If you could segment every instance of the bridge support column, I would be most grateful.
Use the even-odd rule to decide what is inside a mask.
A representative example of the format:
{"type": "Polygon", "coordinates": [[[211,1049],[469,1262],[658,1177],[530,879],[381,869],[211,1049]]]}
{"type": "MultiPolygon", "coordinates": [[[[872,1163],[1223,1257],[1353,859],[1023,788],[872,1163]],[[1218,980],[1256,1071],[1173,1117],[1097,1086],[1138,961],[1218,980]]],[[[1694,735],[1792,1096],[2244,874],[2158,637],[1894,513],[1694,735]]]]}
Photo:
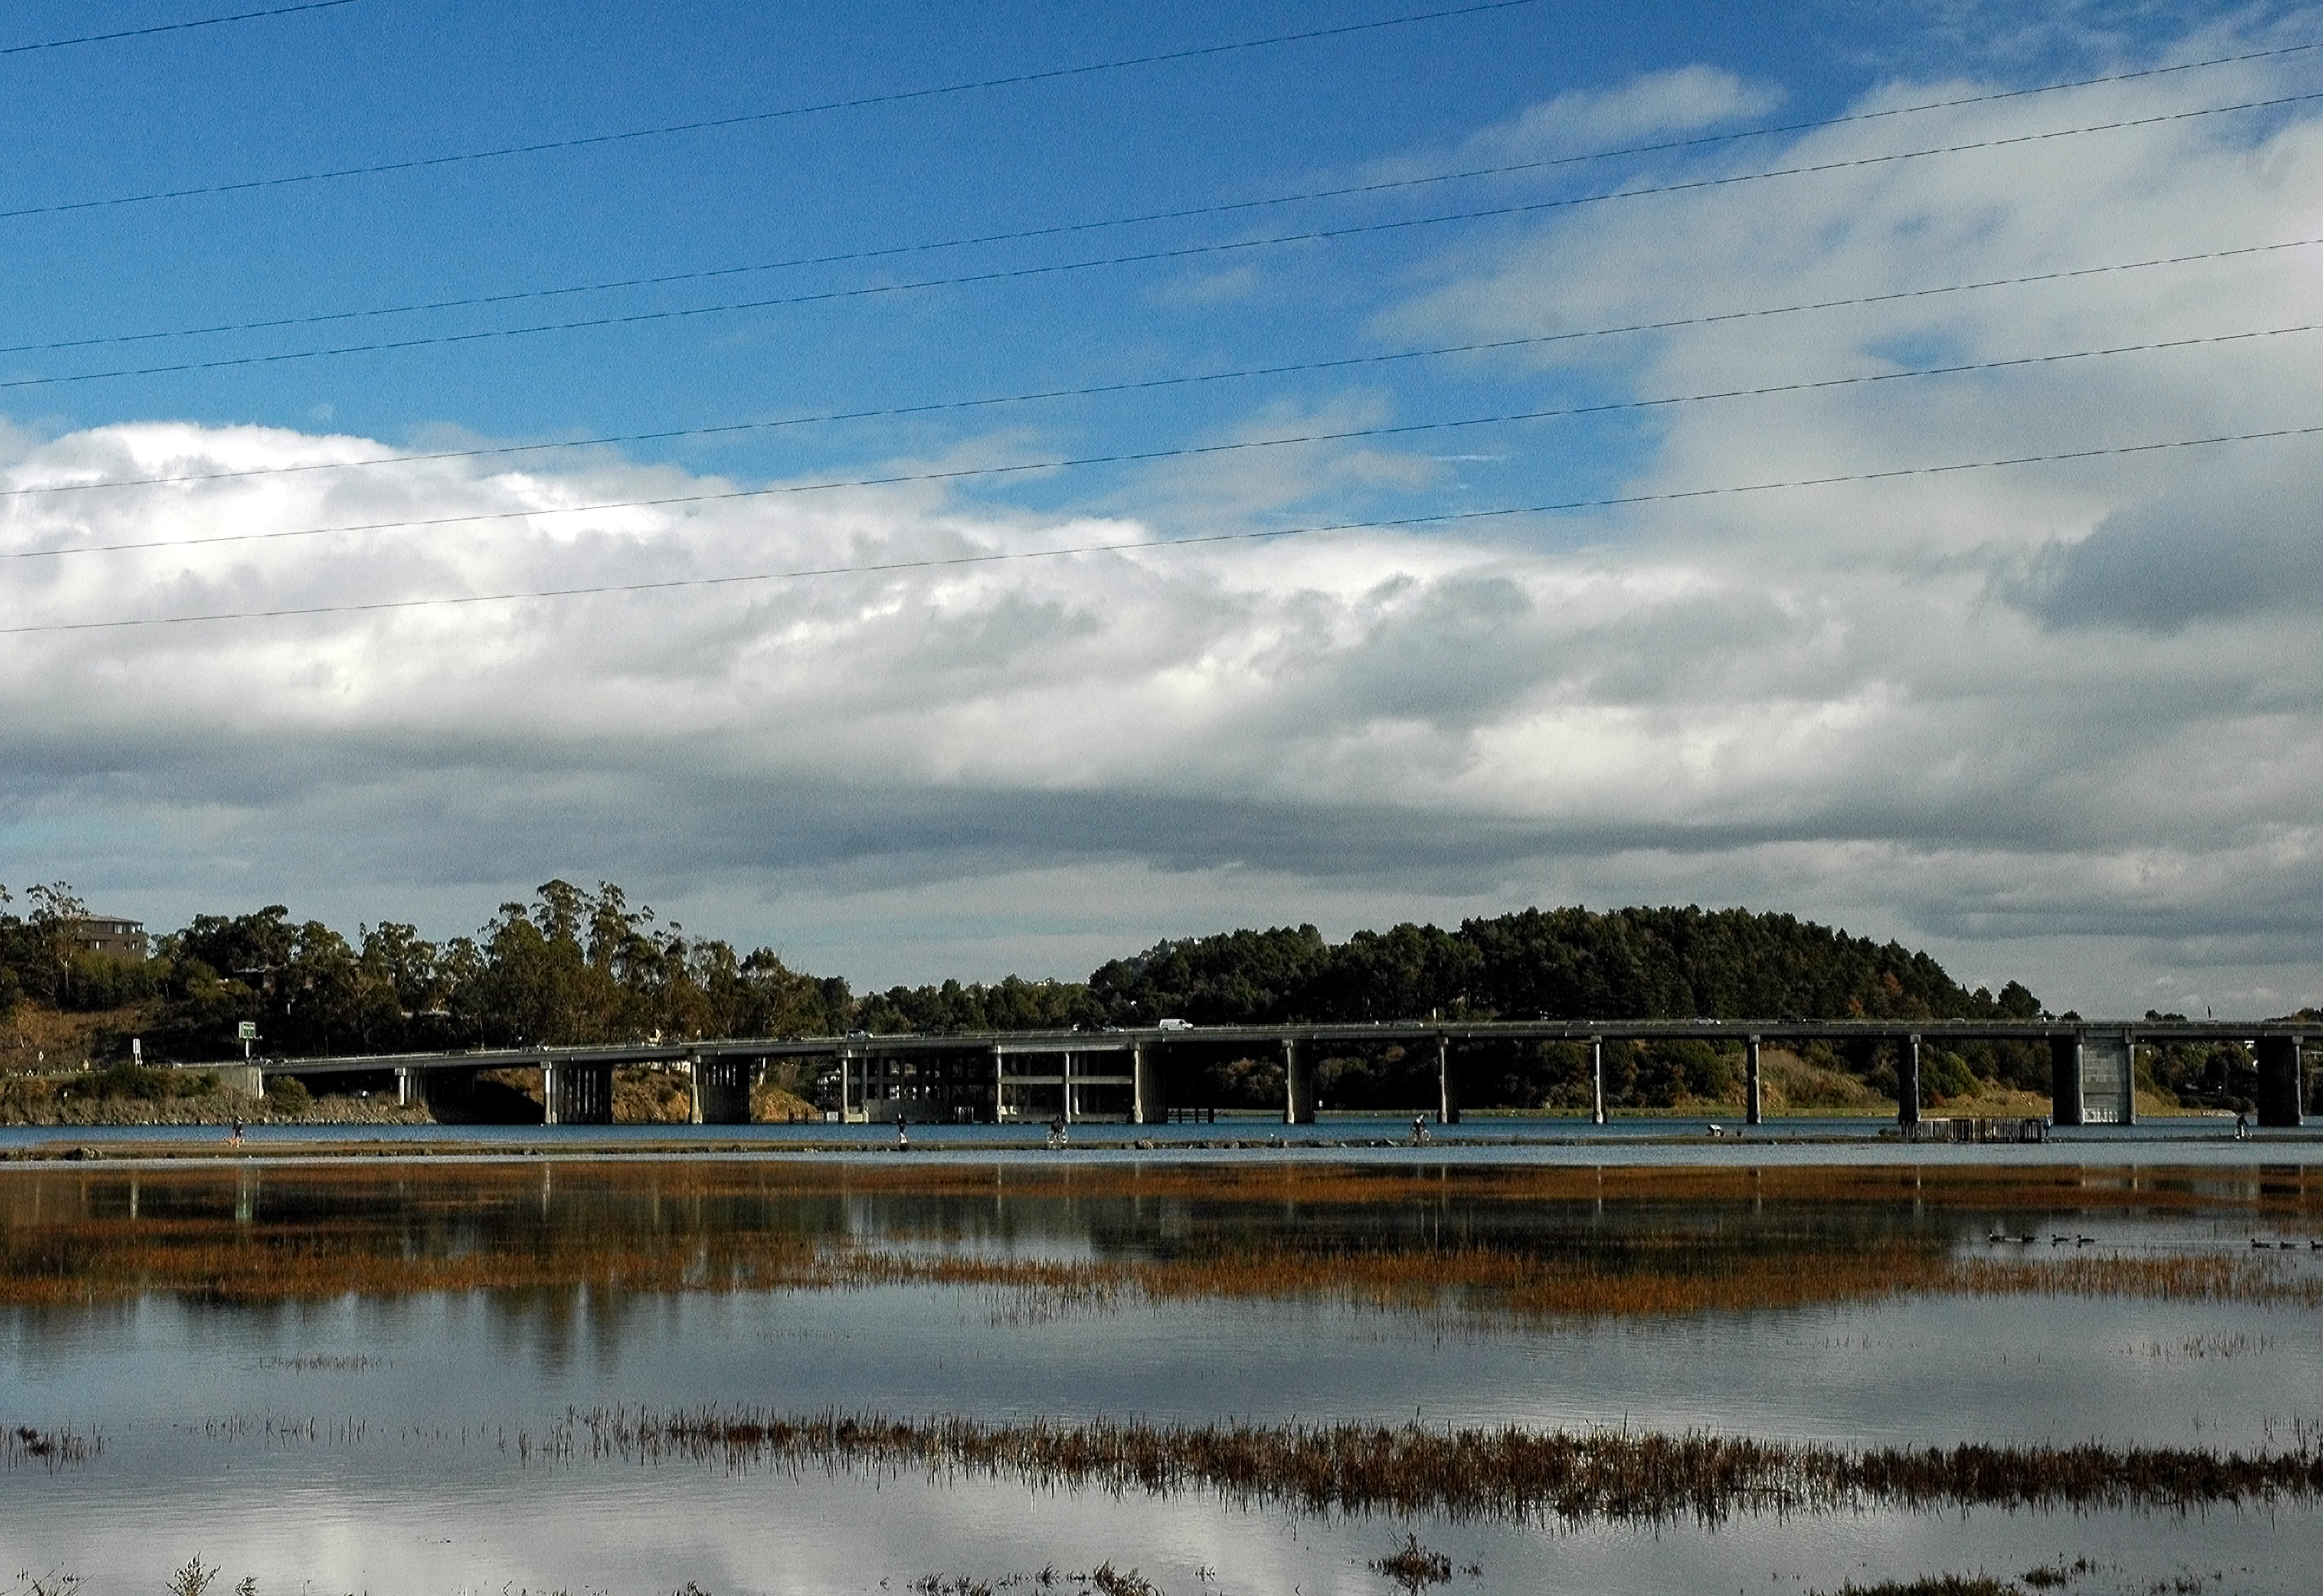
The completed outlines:
{"type": "Polygon", "coordinates": [[[1898,1124],[1907,1127],[1918,1125],[1920,1119],[1919,1056],[1921,1038],[1915,1033],[1896,1038],[1896,1095],[1898,1105],[1898,1124]]]}
{"type": "Polygon", "coordinates": [[[425,1074],[421,1070],[399,1067],[395,1071],[398,1106],[408,1107],[426,1104],[427,1098],[425,1074]]]}
{"type": "Polygon", "coordinates": [[[692,1120],[695,1124],[744,1124],[751,1123],[750,1093],[751,1064],[748,1059],[694,1056],[690,1061],[692,1120]]]}
{"type": "Polygon", "coordinates": [[[1133,1087],[1133,1122],[1141,1125],[1164,1123],[1168,1114],[1167,1095],[1162,1074],[1160,1059],[1141,1042],[1133,1042],[1130,1049],[1133,1087]]]}
{"type": "Polygon", "coordinates": [[[2083,1091],[2080,1040],[2078,1035],[2052,1035],[2048,1040],[2051,1060],[2052,1111],[2052,1126],[2079,1126],[2084,1124],[2083,1091]]]}
{"type": "Polygon", "coordinates": [[[2134,1057],[2134,1041],[2126,1032],[2080,1030],[2070,1040],[2073,1050],[2074,1097],[2079,1115],[2069,1122],[2061,1116],[2057,1124],[2134,1124],[2135,1117],[2134,1057]]]}
{"type": "Polygon", "coordinates": [[[1592,1124],[1602,1126],[1607,1123],[1603,1063],[1604,1043],[1602,1036],[1592,1036],[1589,1041],[1593,1099],[1592,1124]]]}
{"type": "Polygon", "coordinates": [[[1448,1039],[1440,1033],[1437,1039],[1437,1048],[1439,1085],[1438,1122],[1446,1126],[1460,1123],[1460,1107],[1457,1093],[1449,1067],[1448,1039]]]}
{"type": "Polygon", "coordinates": [[[541,1066],[545,1124],[611,1124],[613,1065],[589,1061],[546,1059],[541,1066]]]}
{"type": "Polygon", "coordinates": [[[2305,1091],[2300,1040],[2295,1037],[2261,1037],[2256,1045],[2258,1076],[2257,1124],[2270,1127],[2296,1127],[2303,1124],[2305,1091]]]}
{"type": "Polygon", "coordinates": [[[1762,1104],[1760,1063],[1761,1038],[1756,1034],[1747,1038],[1745,1061],[1746,1088],[1745,1122],[1747,1125],[1757,1126],[1762,1124],[1762,1104]]]}
{"type": "Polygon", "coordinates": [[[1294,1039],[1285,1038],[1281,1043],[1286,1075],[1285,1124],[1311,1124],[1317,1120],[1309,1049],[1304,1048],[1294,1039]]]}

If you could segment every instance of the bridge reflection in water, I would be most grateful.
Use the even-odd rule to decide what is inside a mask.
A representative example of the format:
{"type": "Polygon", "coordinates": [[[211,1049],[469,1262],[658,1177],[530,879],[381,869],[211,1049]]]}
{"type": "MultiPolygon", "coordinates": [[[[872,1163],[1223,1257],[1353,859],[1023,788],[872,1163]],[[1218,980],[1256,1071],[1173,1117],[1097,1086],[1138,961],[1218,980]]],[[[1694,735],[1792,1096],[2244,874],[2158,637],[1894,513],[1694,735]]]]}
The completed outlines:
{"type": "Polygon", "coordinates": [[[1122,1030],[740,1039],[262,1060],[223,1070],[253,1091],[271,1075],[289,1075],[318,1086],[344,1077],[392,1077],[399,1101],[453,1106],[472,1095],[482,1070],[539,1069],[546,1124],[611,1124],[616,1066],[655,1063],[688,1078],[694,1124],[748,1124],[751,1085],[776,1060],[820,1060],[837,1086],[838,1116],[852,1123],[1166,1122],[1173,1087],[1210,1062],[1271,1055],[1280,1058],[1284,1123],[1312,1124],[1317,1109],[1313,1064],[1319,1056],[1394,1044],[1434,1054],[1438,1121],[1458,1122],[1462,1078],[1496,1053],[1547,1042],[1586,1047],[1595,1123],[1606,1121],[1605,1043],[1687,1039],[1741,1048],[1747,1125],[1762,1123],[1761,1045],[1830,1041],[1862,1069],[1884,1053],[1893,1062],[1899,1125],[1919,1124],[1922,1047],[1986,1041],[2041,1046],[2049,1052],[2053,1124],[2134,1124],[2136,1048],[2193,1042],[2229,1042],[2252,1048],[2258,1068],[2257,1122],[2263,1126],[2300,1126],[2307,1096],[2302,1050],[2323,1025],[2297,1022],[1545,1021],[1238,1026],[1167,1025],[1122,1030]]]}

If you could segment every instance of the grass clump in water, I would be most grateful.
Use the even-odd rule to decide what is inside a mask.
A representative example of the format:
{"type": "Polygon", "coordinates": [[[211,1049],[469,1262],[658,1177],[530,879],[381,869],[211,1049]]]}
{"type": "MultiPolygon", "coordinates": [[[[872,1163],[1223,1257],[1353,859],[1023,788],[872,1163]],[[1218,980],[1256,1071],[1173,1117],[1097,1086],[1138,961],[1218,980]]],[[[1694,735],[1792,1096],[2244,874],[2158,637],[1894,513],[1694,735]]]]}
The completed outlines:
{"type": "Polygon", "coordinates": [[[1963,1445],[1949,1448],[1864,1450],[1712,1435],[1619,1431],[1434,1430],[1417,1426],[1155,1425],[1106,1421],[990,1423],[956,1417],[912,1421],[875,1414],[771,1415],[748,1410],[660,1415],[624,1408],[571,1414],[539,1450],[548,1458],[719,1463],[730,1468],[913,1470],[1018,1481],[1038,1490],[1082,1487],[1161,1496],[1210,1490],[1225,1500],[1328,1513],[1384,1512],[1518,1521],[1722,1522],[1737,1511],[1835,1512],[1881,1507],[2148,1509],[2323,1499],[2323,1451],[2254,1455],[2182,1448],[1963,1445]]]}
{"type": "Polygon", "coordinates": [[[1386,1556],[1372,1561],[1369,1567],[1396,1582],[1410,1596],[1429,1586],[1449,1582],[1454,1575],[1450,1557],[1421,1546],[1415,1535],[1408,1534],[1405,1546],[1386,1556]]]}

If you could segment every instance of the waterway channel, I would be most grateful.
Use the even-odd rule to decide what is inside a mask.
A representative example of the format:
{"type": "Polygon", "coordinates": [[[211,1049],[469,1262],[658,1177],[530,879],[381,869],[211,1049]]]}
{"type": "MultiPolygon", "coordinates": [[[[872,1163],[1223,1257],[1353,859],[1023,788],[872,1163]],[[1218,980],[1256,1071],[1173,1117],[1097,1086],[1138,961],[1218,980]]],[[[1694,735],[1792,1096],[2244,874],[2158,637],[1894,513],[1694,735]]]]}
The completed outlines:
{"type": "Polygon", "coordinates": [[[2082,1444],[2277,1454],[2311,1445],[2323,1419],[2323,1170],[2284,1161],[2224,1170],[2176,1164],[1547,1169],[1416,1160],[1401,1163],[905,1160],[349,1161],[0,1168],[0,1422],[73,1448],[13,1451],[0,1500],[0,1591],[70,1573],[95,1591],[154,1591],[190,1557],[269,1591],[870,1591],[1133,1569],[1162,1591],[1390,1592],[1402,1587],[1373,1565],[1410,1538],[1446,1558],[1457,1591],[1830,1591],[1935,1574],[2055,1573],[2073,1591],[2307,1591],[2323,1558],[2323,1512],[2308,1498],[2190,1507],[1855,1507],[1637,1519],[1462,1512],[1322,1511],[1194,1488],[1162,1494],[928,1466],[592,1454],[587,1414],[840,1413],[1074,1426],[1096,1419],[1709,1433],[1850,1448],[2082,1444]],[[1438,1262],[1483,1258],[1538,1265],[1529,1297],[1444,1282],[1438,1262]],[[2202,1290],[2153,1287],[2185,1263],[2214,1271],[2202,1290]]]}

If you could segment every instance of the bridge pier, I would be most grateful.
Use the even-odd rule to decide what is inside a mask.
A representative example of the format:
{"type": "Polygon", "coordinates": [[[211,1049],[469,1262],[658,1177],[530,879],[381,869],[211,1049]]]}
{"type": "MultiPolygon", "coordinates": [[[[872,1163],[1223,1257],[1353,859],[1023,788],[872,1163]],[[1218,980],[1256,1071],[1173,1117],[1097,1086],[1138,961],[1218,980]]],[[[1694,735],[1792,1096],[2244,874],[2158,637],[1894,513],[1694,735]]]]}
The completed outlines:
{"type": "Polygon", "coordinates": [[[1161,1060],[1147,1050],[1142,1042],[1133,1042],[1130,1049],[1131,1059],[1133,1123],[1142,1125],[1165,1123],[1168,1117],[1167,1093],[1161,1069],[1161,1060]]]}
{"type": "Polygon", "coordinates": [[[1312,1124],[1317,1120],[1312,1077],[1310,1048],[1303,1048],[1295,1038],[1284,1038],[1281,1043],[1286,1076],[1284,1124],[1312,1124]]]}
{"type": "Polygon", "coordinates": [[[2301,1047],[2299,1037],[2261,1037],[2256,1045],[2258,1076],[2257,1124],[2269,1127],[2296,1127],[2303,1124],[2305,1091],[2301,1047]]]}
{"type": "Polygon", "coordinates": [[[1593,1100],[1592,1124],[1603,1126],[1607,1122],[1604,1084],[1603,1037],[1593,1035],[1588,1040],[1590,1053],[1593,1100]]]}
{"type": "Polygon", "coordinates": [[[1448,1038],[1440,1033],[1437,1036],[1437,1058],[1439,1085],[1438,1121],[1440,1124],[1449,1125],[1460,1123],[1460,1105],[1449,1066],[1448,1038]]]}
{"type": "Polygon", "coordinates": [[[693,1056],[690,1060],[692,1123],[698,1124],[746,1124],[751,1123],[750,1087],[752,1063],[746,1058],[693,1056]]]}
{"type": "Polygon", "coordinates": [[[547,1059],[541,1064],[545,1124],[610,1124],[613,1123],[613,1064],[590,1061],[547,1059]]]}
{"type": "Polygon", "coordinates": [[[1920,1124],[1920,1094],[1919,1059],[1921,1037],[1915,1033],[1896,1038],[1896,1091],[1899,1125],[1907,1127],[1920,1124]]]}
{"type": "Polygon", "coordinates": [[[464,1107],[472,1102],[475,1092],[478,1071],[472,1069],[428,1069],[399,1067],[395,1072],[399,1106],[422,1105],[431,1110],[464,1107]]]}
{"type": "Polygon", "coordinates": [[[1750,1126],[1759,1126],[1762,1123],[1761,1074],[1760,1069],[1761,1037],[1754,1034],[1748,1037],[1745,1050],[1746,1099],[1745,1107],[1745,1124],[1750,1126]]]}
{"type": "Polygon", "coordinates": [[[2083,1092],[2080,1035],[2051,1036],[2048,1040],[2051,1059],[2052,1126],[2075,1128],[2084,1124],[2083,1092]]]}
{"type": "Polygon", "coordinates": [[[2073,1050],[2073,1118],[2064,1118],[2065,1105],[2061,1086],[2056,1124],[2132,1124],[2135,1123],[2134,1041],[2128,1031],[2098,1032],[2083,1029],[2066,1041],[2073,1050]]]}

